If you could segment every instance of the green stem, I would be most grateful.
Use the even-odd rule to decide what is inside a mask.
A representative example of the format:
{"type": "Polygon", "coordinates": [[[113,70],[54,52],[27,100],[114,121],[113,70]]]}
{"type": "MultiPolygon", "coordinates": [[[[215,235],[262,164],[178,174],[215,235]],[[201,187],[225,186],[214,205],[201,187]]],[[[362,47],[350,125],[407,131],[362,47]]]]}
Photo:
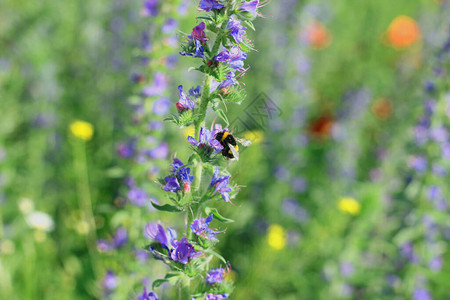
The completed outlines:
{"type": "Polygon", "coordinates": [[[89,224],[89,229],[86,238],[86,242],[93,270],[96,276],[100,276],[100,269],[97,263],[97,258],[96,243],[97,239],[96,232],[96,226],[93,211],[93,207],[91,199],[87,162],[85,142],[75,140],[74,155],[74,165],[77,177],[78,203],[84,215],[85,221],[89,224]]]}
{"type": "Polygon", "coordinates": [[[179,300],[189,300],[191,299],[190,290],[190,280],[186,275],[186,279],[183,279],[180,287],[179,300]]]}

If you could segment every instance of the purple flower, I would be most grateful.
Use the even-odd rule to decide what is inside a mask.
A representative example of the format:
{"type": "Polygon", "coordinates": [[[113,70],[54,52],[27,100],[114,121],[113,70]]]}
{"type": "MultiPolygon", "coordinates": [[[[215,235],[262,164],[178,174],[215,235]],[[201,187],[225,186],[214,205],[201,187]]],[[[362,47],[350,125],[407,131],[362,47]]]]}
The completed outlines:
{"type": "Polygon", "coordinates": [[[220,83],[218,89],[222,89],[228,87],[228,86],[236,84],[238,82],[235,79],[235,73],[230,71],[230,72],[227,73],[228,76],[227,79],[220,83]]]}
{"type": "Polygon", "coordinates": [[[176,104],[177,109],[179,112],[183,112],[188,110],[192,110],[194,108],[195,104],[195,102],[189,99],[189,97],[183,92],[183,88],[182,85],[180,85],[178,86],[179,94],[179,100],[176,104]]]}
{"type": "Polygon", "coordinates": [[[221,268],[215,268],[217,269],[212,269],[207,273],[206,278],[206,282],[210,284],[222,282],[225,276],[225,269],[221,268]]]}
{"type": "Polygon", "coordinates": [[[177,20],[173,19],[169,19],[161,28],[162,32],[167,33],[169,33],[175,30],[178,25],[178,24],[177,20]]]}
{"type": "Polygon", "coordinates": [[[133,157],[136,151],[136,142],[134,141],[130,141],[132,142],[124,142],[120,143],[117,147],[117,152],[120,157],[126,159],[133,157]]]}
{"type": "Polygon", "coordinates": [[[155,159],[163,159],[167,157],[169,150],[168,145],[166,142],[162,142],[161,144],[154,148],[147,151],[146,153],[150,158],[155,159]]]}
{"type": "Polygon", "coordinates": [[[137,300],[159,300],[158,296],[153,292],[148,293],[145,287],[144,286],[144,290],[142,294],[137,300]]]}
{"type": "Polygon", "coordinates": [[[214,236],[220,233],[212,229],[208,228],[213,218],[212,214],[205,219],[206,218],[195,219],[191,225],[190,226],[191,230],[194,234],[202,236],[209,240],[213,240],[217,238],[214,236]]]}
{"type": "Polygon", "coordinates": [[[296,199],[290,198],[288,198],[282,201],[282,208],[283,212],[287,215],[289,215],[295,218],[297,222],[301,224],[306,222],[310,220],[310,216],[307,210],[301,206],[299,204],[296,199]]]}
{"type": "Polygon", "coordinates": [[[142,92],[144,96],[149,97],[160,95],[166,90],[167,86],[167,81],[166,76],[162,73],[156,73],[153,82],[151,86],[146,86],[144,87],[142,92]]]}
{"type": "Polygon", "coordinates": [[[425,172],[427,169],[427,160],[425,157],[421,156],[411,156],[408,160],[408,164],[410,168],[411,168],[417,172],[425,172]]]}
{"type": "Polygon", "coordinates": [[[296,193],[301,193],[305,191],[307,187],[307,183],[305,179],[301,177],[296,177],[292,179],[291,185],[293,189],[296,193]]]}
{"type": "Polygon", "coordinates": [[[141,207],[145,205],[147,201],[148,197],[147,193],[139,188],[134,186],[129,191],[127,196],[131,203],[136,206],[141,207]]]}
{"type": "Polygon", "coordinates": [[[170,100],[166,98],[160,98],[154,102],[153,107],[153,112],[154,114],[159,116],[164,115],[167,113],[171,105],[172,104],[170,100]]]}
{"type": "Polygon", "coordinates": [[[114,290],[117,286],[118,284],[118,280],[116,276],[112,271],[108,270],[107,273],[103,279],[103,280],[102,284],[106,291],[109,291],[107,292],[114,290]]]}
{"type": "Polygon", "coordinates": [[[97,242],[97,247],[100,252],[109,252],[113,250],[113,244],[108,241],[104,239],[99,239],[97,242]]]}
{"type": "Polygon", "coordinates": [[[206,300],[219,300],[228,299],[228,295],[227,294],[215,295],[211,293],[208,293],[206,296],[206,300]]]}
{"type": "Polygon", "coordinates": [[[164,187],[164,190],[168,192],[176,192],[180,190],[180,185],[177,179],[177,177],[166,177],[163,179],[167,182],[166,183],[164,187]]]}
{"type": "Polygon", "coordinates": [[[239,21],[232,17],[229,21],[228,24],[228,28],[230,31],[230,36],[232,36],[236,42],[237,43],[241,43],[243,40],[243,35],[245,34],[245,30],[248,28],[242,26],[240,21],[239,21]]]}
{"type": "Polygon", "coordinates": [[[159,0],[146,0],[143,5],[142,14],[145,16],[156,16],[158,13],[158,8],[159,0]]]}
{"type": "Polygon", "coordinates": [[[198,98],[201,96],[201,87],[199,86],[195,87],[197,88],[192,87],[189,91],[189,96],[193,97],[198,98]]]}
{"type": "Polygon", "coordinates": [[[210,183],[211,187],[215,187],[213,194],[217,192],[221,194],[224,201],[232,203],[230,197],[228,193],[232,191],[232,188],[228,186],[230,176],[227,176],[219,177],[219,168],[217,167],[215,172],[212,178],[210,183]]]}
{"type": "Polygon", "coordinates": [[[128,237],[126,229],[123,227],[119,227],[116,231],[116,232],[113,238],[113,245],[116,249],[120,248],[128,242],[128,237]]]}
{"type": "Polygon", "coordinates": [[[436,257],[432,259],[429,264],[429,268],[433,271],[437,272],[441,271],[443,263],[443,261],[442,257],[436,257]]]}
{"type": "Polygon", "coordinates": [[[174,240],[172,243],[172,247],[173,247],[170,251],[170,255],[172,260],[177,261],[183,264],[188,264],[189,260],[194,259],[199,256],[202,252],[196,252],[192,244],[189,243],[186,237],[184,237],[179,241],[174,240]]]}
{"type": "Polygon", "coordinates": [[[182,161],[177,158],[175,158],[174,157],[173,162],[170,166],[172,167],[172,170],[170,170],[170,173],[175,174],[177,173],[178,169],[182,167],[184,165],[182,161]]]}
{"type": "Polygon", "coordinates": [[[422,288],[419,288],[415,290],[413,294],[413,300],[432,300],[432,298],[428,291],[427,290],[422,288]]]}
{"type": "Polygon", "coordinates": [[[259,14],[257,14],[257,9],[259,4],[259,0],[253,0],[255,1],[243,2],[245,3],[238,8],[241,9],[242,9],[250,13],[255,17],[259,14]]]}
{"type": "Polygon", "coordinates": [[[217,153],[219,153],[223,148],[219,141],[215,139],[215,134],[214,134],[209,130],[203,127],[201,127],[199,141],[197,141],[194,137],[190,136],[188,137],[188,141],[193,145],[199,147],[205,147],[209,149],[213,150],[217,153]]]}
{"type": "Polygon", "coordinates": [[[183,184],[183,192],[187,193],[190,192],[190,186],[193,180],[194,180],[194,176],[191,176],[190,173],[190,168],[187,168],[183,167],[179,169],[177,173],[177,177],[180,179],[183,184]]]}
{"type": "Polygon", "coordinates": [[[401,254],[405,257],[411,262],[417,262],[418,259],[415,253],[413,245],[411,242],[408,242],[401,246],[400,250],[401,254]]]}
{"type": "Polygon", "coordinates": [[[353,264],[352,264],[348,262],[344,262],[340,264],[340,272],[343,277],[346,278],[350,277],[354,273],[354,269],[353,264]]]}
{"type": "Polygon", "coordinates": [[[199,40],[194,39],[194,40],[189,41],[189,43],[183,47],[187,51],[184,51],[180,52],[180,55],[184,56],[188,56],[195,57],[204,58],[204,48],[199,40]]]}
{"type": "Polygon", "coordinates": [[[204,31],[205,27],[205,23],[203,22],[202,22],[201,23],[193,28],[191,35],[188,36],[188,38],[200,41],[203,44],[207,41],[209,40],[204,31]]]}
{"type": "Polygon", "coordinates": [[[243,61],[247,58],[247,54],[244,52],[238,47],[233,45],[229,50],[226,49],[219,53],[214,59],[221,62],[228,64],[232,68],[237,70],[242,69],[244,65],[243,61]]]}
{"type": "Polygon", "coordinates": [[[161,244],[161,246],[169,251],[170,251],[170,247],[175,240],[177,236],[177,235],[176,231],[171,228],[167,229],[167,231],[165,231],[162,225],[155,223],[149,223],[145,226],[144,231],[144,235],[145,237],[157,242],[161,244]]]}
{"type": "Polygon", "coordinates": [[[212,10],[220,9],[224,7],[224,5],[218,3],[217,0],[201,0],[199,4],[200,9],[208,12],[212,10]]]}

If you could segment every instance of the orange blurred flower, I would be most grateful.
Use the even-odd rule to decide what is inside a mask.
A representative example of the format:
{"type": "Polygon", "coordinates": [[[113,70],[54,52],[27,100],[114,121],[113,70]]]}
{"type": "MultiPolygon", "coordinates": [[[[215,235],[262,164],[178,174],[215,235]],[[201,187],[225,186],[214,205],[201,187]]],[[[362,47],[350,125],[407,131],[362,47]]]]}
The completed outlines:
{"type": "Polygon", "coordinates": [[[389,26],[386,35],[389,44],[395,47],[400,48],[404,48],[410,46],[421,38],[421,34],[420,29],[417,23],[413,19],[409,17],[404,15],[400,15],[393,20],[389,26]]]}
{"type": "Polygon", "coordinates": [[[306,40],[311,47],[318,50],[323,49],[327,47],[331,44],[332,38],[331,34],[327,29],[321,22],[317,21],[312,21],[306,28],[305,32],[305,36],[306,40]]]}
{"type": "Polygon", "coordinates": [[[335,122],[333,118],[331,116],[327,115],[323,115],[318,118],[313,120],[310,124],[309,129],[311,136],[317,139],[323,140],[328,139],[331,135],[333,126],[335,122]]]}
{"type": "Polygon", "coordinates": [[[391,116],[393,109],[392,105],[388,99],[384,98],[379,98],[374,101],[374,102],[372,106],[372,112],[378,119],[382,120],[386,120],[391,116]]]}

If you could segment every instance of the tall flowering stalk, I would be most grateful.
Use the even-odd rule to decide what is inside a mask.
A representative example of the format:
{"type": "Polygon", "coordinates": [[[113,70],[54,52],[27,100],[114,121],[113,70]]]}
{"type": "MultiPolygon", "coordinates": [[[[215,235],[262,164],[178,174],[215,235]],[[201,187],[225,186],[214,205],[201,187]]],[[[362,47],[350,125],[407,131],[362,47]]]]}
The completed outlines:
{"type": "MultiPolygon", "coordinates": [[[[238,80],[248,71],[244,66],[248,51],[252,49],[252,44],[246,34],[247,28],[253,28],[252,22],[259,14],[258,9],[264,4],[259,1],[230,1],[202,0],[199,4],[200,15],[196,18],[201,22],[193,28],[191,33],[185,35],[181,48],[180,55],[190,57],[198,66],[193,68],[204,74],[203,86],[194,87],[187,91],[179,84],[178,89],[179,99],[175,105],[178,113],[166,119],[181,127],[193,125],[195,129],[194,135],[189,137],[186,146],[191,145],[192,153],[188,159],[173,158],[168,175],[159,180],[162,189],[168,193],[168,203],[151,203],[157,210],[185,215],[185,231],[182,237],[173,228],[166,228],[160,223],[148,223],[144,229],[144,234],[151,242],[148,248],[154,257],[163,261],[170,269],[165,278],[154,281],[153,289],[166,282],[179,286],[179,299],[226,299],[232,290],[232,283],[223,281],[230,267],[227,261],[213,250],[222,231],[212,228],[212,222],[217,221],[227,223],[232,221],[222,216],[214,206],[217,201],[223,201],[231,203],[237,191],[237,187],[230,182],[231,176],[222,166],[230,159],[238,159],[238,145],[230,130],[219,124],[206,126],[207,110],[209,106],[227,124],[226,103],[241,103],[246,95],[238,80]],[[216,257],[221,265],[217,268],[210,268],[216,257]]],[[[150,297],[148,293],[141,298],[150,297]]]]}

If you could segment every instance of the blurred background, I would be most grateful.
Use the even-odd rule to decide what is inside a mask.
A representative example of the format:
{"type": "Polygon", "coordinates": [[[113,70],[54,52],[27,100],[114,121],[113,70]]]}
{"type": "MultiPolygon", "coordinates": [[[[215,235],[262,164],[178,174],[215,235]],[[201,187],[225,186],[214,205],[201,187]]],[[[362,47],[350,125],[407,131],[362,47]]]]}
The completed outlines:
{"type": "MultiPolygon", "coordinates": [[[[255,21],[256,31],[247,30],[257,50],[249,53],[247,62],[250,68],[243,80],[248,95],[241,105],[228,105],[228,121],[237,135],[254,141],[251,146],[241,150],[240,162],[229,166],[235,180],[242,187],[232,206],[220,203],[221,213],[237,221],[229,224],[218,245],[219,252],[230,261],[232,269],[227,278],[235,281],[235,290],[230,299],[450,299],[449,205],[450,137],[450,2],[445,0],[367,0],[363,1],[275,0],[260,11],[267,17],[255,21]]],[[[0,299],[135,299],[144,287],[164,275],[166,268],[146,254],[142,229],[145,223],[156,219],[181,229],[184,223],[176,217],[153,210],[148,200],[165,199],[154,179],[168,171],[168,157],[188,158],[189,149],[186,139],[192,128],[180,129],[162,119],[175,111],[179,83],[188,88],[202,84],[201,74],[188,70],[196,61],[178,56],[180,31],[189,33],[196,22],[198,1],[162,0],[146,6],[140,0],[54,1],[1,0],[0,5],[0,213],[0,299]]],[[[173,299],[169,285],[163,284],[157,291],[161,299],[173,299]]]]}

